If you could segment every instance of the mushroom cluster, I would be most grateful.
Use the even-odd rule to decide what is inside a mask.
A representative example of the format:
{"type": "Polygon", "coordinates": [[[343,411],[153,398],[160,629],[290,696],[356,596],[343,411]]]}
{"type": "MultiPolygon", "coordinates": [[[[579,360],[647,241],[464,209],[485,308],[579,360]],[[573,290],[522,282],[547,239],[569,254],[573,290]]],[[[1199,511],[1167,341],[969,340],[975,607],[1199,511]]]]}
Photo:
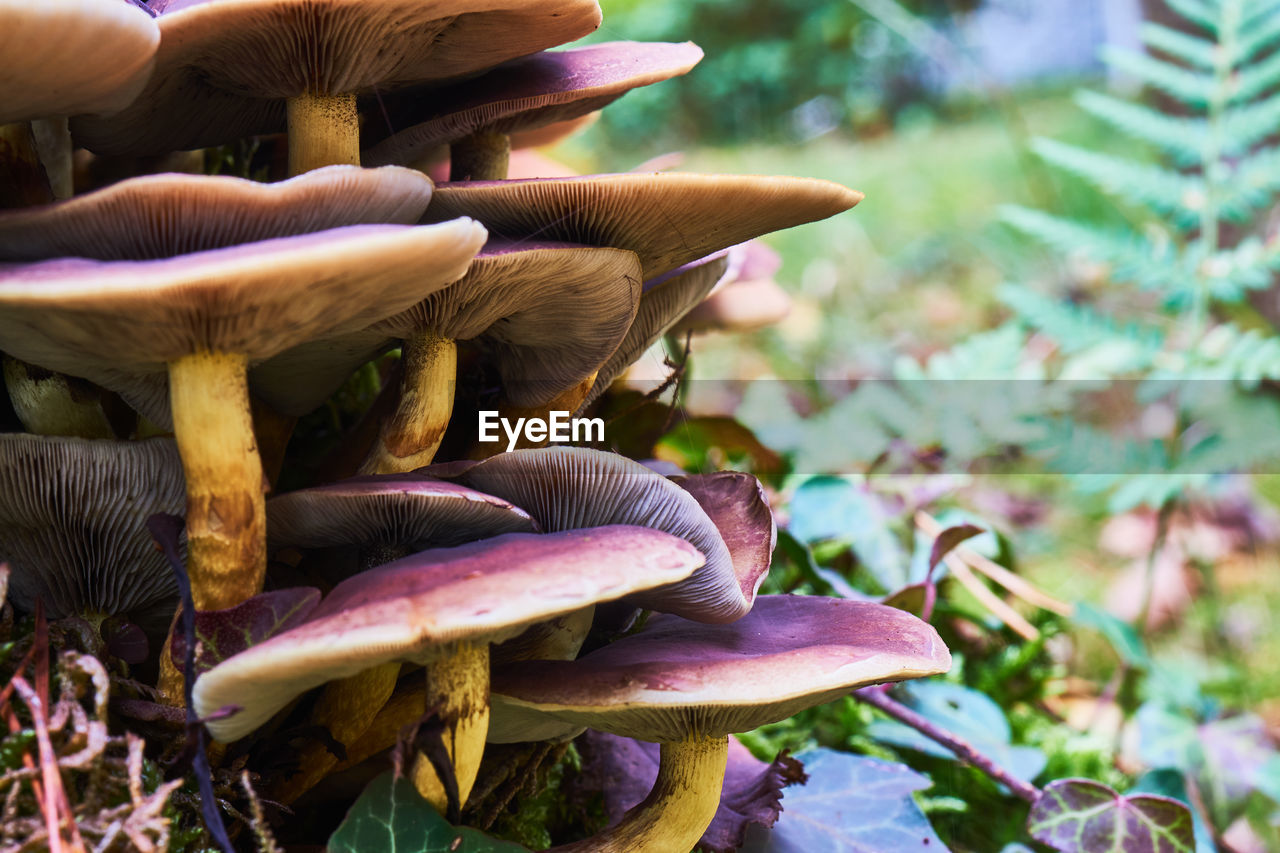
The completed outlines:
{"type": "Polygon", "coordinates": [[[418,790],[443,812],[465,806],[488,744],[570,738],[587,726],[663,743],[663,769],[651,800],[587,849],[687,850],[705,827],[724,766],[725,738],[860,685],[944,671],[948,654],[930,627],[894,610],[853,602],[757,597],[774,545],[773,517],[757,480],[737,473],[668,478],[615,453],[578,447],[529,448],[493,455],[454,413],[456,401],[489,400],[502,413],[584,412],[652,344],[671,329],[725,323],[720,307],[690,313],[736,269],[740,243],[853,208],[862,195],[830,182],[803,178],[652,173],[509,178],[513,152],[570,134],[627,91],[686,74],[702,56],[696,45],[618,42],[552,51],[601,24],[596,0],[0,0],[0,349],[10,410],[0,412],[0,561],[12,565],[11,605],[104,627],[130,621],[148,638],[146,653],[110,664],[172,706],[185,701],[173,632],[179,609],[177,586],[145,532],[151,513],[185,516],[185,566],[195,610],[232,624],[256,596],[298,581],[326,593],[302,622],[270,636],[245,628],[248,646],[200,671],[193,706],[218,741],[238,742],[274,800],[294,803],[328,777],[383,754],[407,725],[434,725],[445,758],[418,739],[411,772],[418,790]],[[382,389],[327,467],[310,458],[286,473],[293,489],[273,496],[295,425],[376,361],[382,389]],[[302,740],[291,761],[254,762],[282,728],[302,740]],[[435,184],[427,173],[447,161],[450,180],[435,184]],[[230,159],[247,177],[218,174],[230,159]]]}

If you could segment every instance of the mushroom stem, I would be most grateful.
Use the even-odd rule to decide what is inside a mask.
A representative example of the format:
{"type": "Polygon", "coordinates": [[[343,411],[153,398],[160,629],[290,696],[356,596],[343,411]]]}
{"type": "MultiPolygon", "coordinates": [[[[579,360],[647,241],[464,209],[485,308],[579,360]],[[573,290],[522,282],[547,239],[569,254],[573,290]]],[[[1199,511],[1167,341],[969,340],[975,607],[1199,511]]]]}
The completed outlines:
{"type": "Polygon", "coordinates": [[[719,805],[727,761],[728,736],[708,737],[694,735],[680,742],[662,744],[657,780],[645,800],[625,814],[619,823],[583,841],[552,848],[551,853],[628,853],[641,850],[651,853],[685,853],[694,848],[714,817],[719,805]]]}
{"type": "Polygon", "coordinates": [[[328,165],[360,165],[358,113],[355,94],[327,95],[306,93],[287,100],[287,119],[289,150],[289,171],[291,177],[328,165]]]}
{"type": "Polygon", "coordinates": [[[510,148],[510,137],[504,133],[480,131],[450,145],[450,181],[502,180],[508,176],[510,148]]]}
{"type": "Polygon", "coordinates": [[[26,121],[0,124],[0,186],[5,190],[0,195],[0,208],[14,208],[32,206],[52,202],[54,197],[43,165],[40,160],[31,124],[26,121]]]}
{"type": "MultiPolygon", "coordinates": [[[[572,414],[576,413],[586,399],[599,375],[597,370],[573,387],[562,392],[543,405],[530,407],[500,406],[499,416],[515,423],[519,418],[547,420],[553,411],[566,411],[572,414]]],[[[484,459],[504,451],[506,446],[501,442],[481,443],[476,441],[470,456],[475,459],[484,459]]],[[[517,440],[516,449],[523,449],[546,446],[547,441],[533,442],[527,440],[522,432],[517,440]]]]}
{"type": "Polygon", "coordinates": [[[4,383],[14,410],[27,431],[38,435],[71,436],[89,439],[117,439],[116,431],[104,404],[107,400],[105,392],[84,380],[49,371],[8,356],[3,356],[4,383]]]}
{"type": "Polygon", "coordinates": [[[404,473],[430,464],[444,436],[452,412],[457,365],[457,349],[454,341],[425,330],[404,340],[402,351],[402,374],[399,399],[395,413],[383,423],[377,443],[361,468],[361,474],[404,473]]]}
{"type": "MultiPolygon", "coordinates": [[[[457,784],[459,809],[465,805],[477,775],[485,744],[489,718],[489,643],[481,642],[458,642],[449,652],[435,655],[425,662],[426,686],[425,708],[436,715],[444,725],[443,742],[452,763],[457,784]]],[[[448,814],[448,796],[430,761],[421,753],[415,761],[412,774],[415,787],[441,814],[448,814]]]]}
{"type": "MultiPolygon", "coordinates": [[[[328,683],[317,700],[311,722],[327,729],[331,737],[349,753],[350,747],[359,741],[393,693],[400,670],[398,661],[377,666],[351,677],[328,683]]],[[[299,756],[298,770],[275,789],[273,798],[287,805],[294,802],[331,772],[341,759],[327,745],[313,740],[304,747],[299,756]]]]}
{"type": "Polygon", "coordinates": [[[230,608],[262,590],[266,564],[266,540],[264,478],[252,427],[246,378],[248,358],[242,354],[204,351],[185,356],[169,364],[169,376],[174,432],[186,479],[187,508],[188,568],[196,610],[218,610],[230,608]]]}
{"type": "Polygon", "coordinates": [[[39,158],[44,167],[54,199],[59,200],[69,199],[74,194],[73,185],[72,140],[67,117],[32,120],[31,128],[39,158]]]}

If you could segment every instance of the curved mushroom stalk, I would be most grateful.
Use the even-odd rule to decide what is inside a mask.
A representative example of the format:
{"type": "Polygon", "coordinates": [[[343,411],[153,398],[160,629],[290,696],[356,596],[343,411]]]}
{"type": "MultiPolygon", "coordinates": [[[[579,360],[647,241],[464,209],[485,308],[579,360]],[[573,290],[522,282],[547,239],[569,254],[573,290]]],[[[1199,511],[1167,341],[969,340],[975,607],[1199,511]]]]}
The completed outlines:
{"type": "Polygon", "coordinates": [[[457,350],[455,341],[430,331],[423,331],[404,340],[402,352],[403,374],[396,411],[383,424],[376,444],[360,470],[361,474],[405,473],[430,464],[445,434],[453,406],[456,380],[457,350]]]}
{"type": "MultiPolygon", "coordinates": [[[[115,410],[108,411],[109,393],[84,380],[46,370],[8,356],[2,356],[4,383],[14,410],[27,432],[39,435],[79,437],[89,439],[117,439],[116,421],[123,427],[127,409],[121,402],[115,410]]],[[[121,429],[121,434],[132,432],[132,426],[121,429]]]]}
{"type": "Polygon", "coordinates": [[[242,354],[204,351],[181,357],[170,365],[170,390],[175,439],[183,462],[187,487],[188,564],[194,605],[198,610],[220,610],[234,606],[259,591],[265,575],[266,559],[265,489],[263,471],[254,436],[247,385],[248,357],[242,354]]]}
{"type": "Polygon", "coordinates": [[[618,824],[583,841],[551,848],[550,853],[630,853],[641,850],[651,853],[686,853],[694,847],[712,821],[719,806],[728,756],[728,736],[706,737],[694,735],[682,741],[661,744],[658,775],[653,787],[644,801],[626,813],[618,824]]]}
{"type": "MultiPolygon", "coordinates": [[[[442,740],[453,767],[456,782],[459,809],[465,805],[478,773],[485,746],[489,720],[489,643],[483,642],[459,642],[445,654],[438,654],[425,662],[426,678],[425,709],[436,716],[443,725],[442,740]]],[[[420,794],[442,814],[448,814],[448,791],[429,760],[419,753],[412,770],[412,779],[420,794]]]]}

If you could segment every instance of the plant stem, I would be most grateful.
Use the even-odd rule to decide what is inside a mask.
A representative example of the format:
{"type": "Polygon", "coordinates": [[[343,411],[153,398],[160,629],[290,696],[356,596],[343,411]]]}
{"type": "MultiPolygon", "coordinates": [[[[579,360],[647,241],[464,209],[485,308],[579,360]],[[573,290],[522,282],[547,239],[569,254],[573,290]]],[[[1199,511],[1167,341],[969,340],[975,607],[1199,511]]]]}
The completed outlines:
{"type": "Polygon", "coordinates": [[[853,691],[854,697],[917,731],[950,750],[963,762],[975,768],[1006,787],[1022,800],[1033,805],[1040,796],[1040,790],[1033,785],[1013,776],[966,741],[946,731],[913,710],[890,698],[881,684],[853,691]]]}
{"type": "Polygon", "coordinates": [[[1172,513],[1176,506],[1176,500],[1169,499],[1162,505],[1157,516],[1157,526],[1152,545],[1147,557],[1141,603],[1141,607],[1134,623],[1134,628],[1140,636],[1145,635],[1154,593],[1158,558],[1167,540],[1172,513]]]}

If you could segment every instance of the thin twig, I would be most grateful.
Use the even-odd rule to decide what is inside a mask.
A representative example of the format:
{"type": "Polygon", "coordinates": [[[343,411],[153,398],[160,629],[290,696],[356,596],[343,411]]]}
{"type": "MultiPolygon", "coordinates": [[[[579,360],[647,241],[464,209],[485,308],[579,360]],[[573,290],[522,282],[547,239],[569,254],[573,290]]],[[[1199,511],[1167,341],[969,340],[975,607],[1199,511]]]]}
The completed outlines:
{"type": "Polygon", "coordinates": [[[1017,796],[1028,803],[1033,804],[1040,798],[1040,790],[1033,785],[1013,776],[966,741],[943,729],[913,710],[890,698],[880,685],[854,690],[854,697],[908,726],[951,751],[961,761],[975,768],[1006,787],[1017,796]]]}

